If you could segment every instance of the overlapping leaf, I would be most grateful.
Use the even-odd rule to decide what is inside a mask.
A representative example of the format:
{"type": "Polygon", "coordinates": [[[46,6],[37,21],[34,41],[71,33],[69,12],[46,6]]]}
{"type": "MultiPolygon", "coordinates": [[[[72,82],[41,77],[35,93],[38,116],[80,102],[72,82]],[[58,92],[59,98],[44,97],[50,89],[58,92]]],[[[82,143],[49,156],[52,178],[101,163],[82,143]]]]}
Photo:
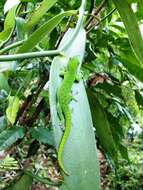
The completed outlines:
{"type": "Polygon", "coordinates": [[[41,27],[34,32],[33,33],[23,44],[18,51],[18,53],[21,53],[29,51],[35,47],[35,45],[37,45],[45,36],[49,35],[52,30],[58,25],[65,16],[69,16],[75,13],[75,11],[68,11],[57,15],[48,21],[44,23],[41,27]]]}

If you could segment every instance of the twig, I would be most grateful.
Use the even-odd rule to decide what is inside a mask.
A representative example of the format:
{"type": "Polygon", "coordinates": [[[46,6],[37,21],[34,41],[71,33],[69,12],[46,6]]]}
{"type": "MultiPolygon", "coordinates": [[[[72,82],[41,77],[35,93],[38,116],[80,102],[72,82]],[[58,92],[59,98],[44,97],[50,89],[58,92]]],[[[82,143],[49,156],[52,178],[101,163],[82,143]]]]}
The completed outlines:
{"type": "Polygon", "coordinates": [[[95,15],[96,17],[105,5],[107,2],[107,0],[103,0],[99,6],[95,9],[92,11],[92,14],[85,25],[86,30],[89,30],[90,24],[93,22],[95,15]]]}
{"type": "Polygon", "coordinates": [[[115,12],[116,8],[115,8],[112,10],[104,17],[97,23],[96,23],[90,27],[88,31],[87,30],[87,34],[96,26],[98,25],[105,20],[111,15],[115,12]]]}

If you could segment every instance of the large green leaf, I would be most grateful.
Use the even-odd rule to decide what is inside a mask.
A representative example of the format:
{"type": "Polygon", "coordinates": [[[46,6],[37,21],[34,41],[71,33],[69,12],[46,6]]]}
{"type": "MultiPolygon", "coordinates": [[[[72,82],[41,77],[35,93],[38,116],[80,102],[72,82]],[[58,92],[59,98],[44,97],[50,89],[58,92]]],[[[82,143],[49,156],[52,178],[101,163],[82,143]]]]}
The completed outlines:
{"type": "MultiPolygon", "coordinates": [[[[63,163],[68,172],[69,172],[69,176],[64,174],[64,182],[60,189],[61,190],[73,190],[77,189],[88,190],[86,189],[95,190],[99,190],[100,183],[99,176],[99,166],[98,162],[95,138],[92,126],[93,126],[87,97],[84,85],[81,79],[80,82],[73,85],[72,92],[76,101],[74,99],[70,104],[71,113],[72,119],[72,125],[69,137],[64,147],[62,157],[63,163]]],[[[50,84],[49,89],[51,114],[53,127],[54,137],[57,150],[62,136],[62,132],[60,123],[59,118],[57,113],[56,98],[57,89],[61,82],[60,74],[61,68],[67,64],[67,59],[63,56],[59,56],[54,58],[51,68],[50,73],[50,84]]],[[[67,49],[65,53],[68,58],[74,56],[79,55],[82,62],[84,52],[85,42],[85,31],[81,30],[76,38],[72,44],[67,49]]],[[[65,43],[71,36],[74,30],[69,30],[66,34],[61,44],[65,43]]]]}
{"type": "Polygon", "coordinates": [[[46,22],[30,36],[23,44],[20,48],[17,53],[20,53],[27,52],[34,48],[36,44],[38,44],[45,36],[49,35],[52,30],[58,25],[65,16],[69,16],[75,13],[75,11],[66,11],[68,12],[64,12],[57,15],[53,18],[46,22]]]}
{"type": "Polygon", "coordinates": [[[3,150],[7,149],[8,148],[18,140],[18,139],[23,138],[24,134],[24,132],[23,128],[13,127],[13,128],[6,130],[1,133],[0,134],[0,151],[3,150]]]}
{"type": "Polygon", "coordinates": [[[93,92],[89,89],[87,89],[87,92],[90,105],[92,116],[93,122],[95,126],[97,134],[99,138],[100,142],[103,147],[103,148],[116,163],[117,160],[117,152],[115,144],[112,133],[110,126],[110,125],[107,118],[106,113],[93,92]]]}
{"type": "Polygon", "coordinates": [[[39,21],[44,14],[58,1],[56,0],[43,0],[40,4],[39,8],[36,8],[34,12],[32,13],[24,27],[25,32],[26,31],[30,31],[32,27],[34,27],[39,21]]]}
{"type": "Polygon", "coordinates": [[[131,45],[136,55],[140,62],[141,63],[143,64],[143,41],[139,27],[137,21],[136,17],[130,5],[127,0],[113,0],[114,4],[115,3],[117,10],[118,10],[124,24],[126,28],[131,45]]]}
{"type": "Polygon", "coordinates": [[[41,143],[48,144],[54,146],[53,137],[53,131],[51,129],[47,128],[39,127],[35,127],[37,128],[33,128],[29,131],[31,132],[31,136],[35,139],[41,142],[41,143]]]}

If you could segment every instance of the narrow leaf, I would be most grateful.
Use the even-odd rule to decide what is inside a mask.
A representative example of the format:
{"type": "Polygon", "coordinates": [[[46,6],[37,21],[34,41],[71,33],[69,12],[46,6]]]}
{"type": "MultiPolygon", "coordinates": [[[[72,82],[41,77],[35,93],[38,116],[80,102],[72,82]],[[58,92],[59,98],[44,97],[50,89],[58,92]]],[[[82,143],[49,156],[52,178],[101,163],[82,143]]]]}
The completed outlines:
{"type": "Polygon", "coordinates": [[[131,45],[136,55],[140,62],[141,63],[143,64],[143,41],[139,27],[137,21],[136,17],[130,5],[127,0],[113,0],[119,13],[126,28],[131,45]]]}
{"type": "Polygon", "coordinates": [[[25,25],[24,30],[26,31],[30,31],[32,27],[34,27],[39,21],[44,14],[58,1],[56,0],[43,0],[40,4],[39,8],[35,9],[34,13],[32,14],[31,15],[28,20],[26,24],[25,25]]]}
{"type": "Polygon", "coordinates": [[[10,9],[5,19],[4,25],[4,29],[0,34],[0,46],[1,46],[6,42],[8,41],[14,29],[15,23],[15,15],[16,7],[18,6],[15,6],[11,9],[10,9]]]}
{"type": "Polygon", "coordinates": [[[101,84],[97,84],[95,87],[95,88],[99,88],[105,90],[105,92],[107,92],[109,94],[113,94],[118,97],[122,98],[122,93],[121,88],[114,84],[110,84],[106,82],[105,82],[101,84]]]}

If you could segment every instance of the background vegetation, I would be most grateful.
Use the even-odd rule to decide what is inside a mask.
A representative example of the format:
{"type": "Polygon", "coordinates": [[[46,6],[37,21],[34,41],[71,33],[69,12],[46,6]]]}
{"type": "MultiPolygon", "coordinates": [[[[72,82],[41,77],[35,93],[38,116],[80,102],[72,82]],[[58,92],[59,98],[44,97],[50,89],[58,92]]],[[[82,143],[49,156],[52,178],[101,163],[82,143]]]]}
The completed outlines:
{"type": "MultiPolygon", "coordinates": [[[[23,190],[34,189],[51,189],[55,188],[67,189],[60,184],[68,183],[72,183],[73,188],[77,182],[65,176],[60,171],[57,160],[57,154],[55,142],[59,137],[53,136],[53,124],[50,112],[51,103],[49,103],[49,76],[56,77],[56,68],[54,71],[50,68],[54,63],[55,56],[60,52],[53,51],[47,52],[46,56],[43,56],[43,52],[50,50],[56,50],[63,39],[64,35],[68,36],[67,32],[69,28],[75,28],[79,17],[78,10],[81,5],[81,1],[53,0],[15,0],[12,5],[11,0],[3,1],[0,1],[0,183],[0,189],[12,190],[19,189],[23,190]]],[[[143,189],[143,160],[142,156],[143,148],[143,109],[143,41],[142,37],[143,25],[143,0],[92,0],[87,2],[84,14],[84,21],[83,25],[86,32],[86,39],[81,36],[78,40],[77,50],[85,39],[86,45],[85,51],[80,50],[80,57],[84,55],[81,68],[83,75],[83,79],[88,97],[94,128],[94,134],[97,144],[101,175],[101,189],[138,190],[143,189]]],[[[90,177],[94,180],[94,176],[90,175],[86,180],[77,173],[74,177],[80,177],[82,186],[86,182],[86,190],[90,185],[90,177]]],[[[87,114],[88,106],[84,103],[85,109],[74,116],[78,118],[83,114],[87,114]]],[[[90,134],[86,139],[82,140],[82,133],[78,141],[88,145],[90,134]]],[[[89,154],[89,161],[97,159],[89,154]]],[[[82,149],[81,152],[84,158],[87,152],[82,149]]],[[[89,168],[89,163],[84,161],[83,165],[89,168]]],[[[80,87],[80,92],[86,98],[83,91],[80,87]]],[[[68,150],[72,150],[72,145],[69,144],[68,150]]],[[[74,154],[70,159],[75,160],[74,154]]],[[[92,189],[99,189],[98,185],[92,189]]],[[[80,158],[76,158],[82,164],[80,158]]],[[[71,42],[67,48],[71,47],[71,42]]],[[[98,162],[94,167],[98,167],[98,162]]],[[[94,140],[92,145],[95,146],[94,140]]],[[[92,144],[89,149],[90,152],[92,144]]]]}

